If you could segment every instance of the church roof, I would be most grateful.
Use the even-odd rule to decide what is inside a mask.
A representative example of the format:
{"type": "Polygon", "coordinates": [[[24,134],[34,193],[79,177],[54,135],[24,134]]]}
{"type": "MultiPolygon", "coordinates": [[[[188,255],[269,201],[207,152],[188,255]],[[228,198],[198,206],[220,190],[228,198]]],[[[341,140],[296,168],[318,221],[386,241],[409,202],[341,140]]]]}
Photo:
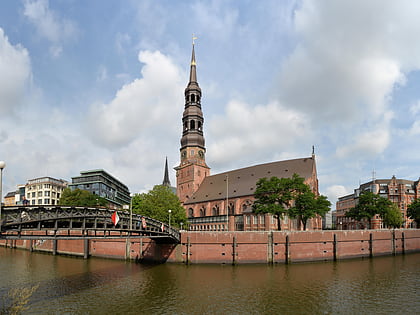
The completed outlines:
{"type": "Polygon", "coordinates": [[[199,188],[184,204],[190,204],[221,199],[225,199],[228,190],[228,198],[240,197],[254,194],[257,181],[261,178],[270,178],[274,176],[280,178],[285,178],[292,177],[294,173],[306,179],[312,176],[312,173],[315,166],[315,158],[314,157],[303,158],[267,163],[234,170],[206,177],[203,181],[199,188]],[[228,179],[228,186],[226,181],[228,179]]]}

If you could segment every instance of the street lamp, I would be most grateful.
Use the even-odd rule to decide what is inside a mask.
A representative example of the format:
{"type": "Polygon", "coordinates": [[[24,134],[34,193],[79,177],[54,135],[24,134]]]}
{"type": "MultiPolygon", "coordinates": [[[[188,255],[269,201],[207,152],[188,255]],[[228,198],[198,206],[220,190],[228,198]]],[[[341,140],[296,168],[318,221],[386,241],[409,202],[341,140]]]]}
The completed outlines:
{"type": "Polygon", "coordinates": [[[132,228],[132,200],[134,196],[134,194],[130,194],[130,231],[132,228]]]}
{"type": "Polygon", "coordinates": [[[171,214],[172,210],[168,210],[169,216],[169,228],[171,225],[171,214]]]}
{"type": "Polygon", "coordinates": [[[183,227],[183,222],[180,223],[181,231],[183,227]]]}
{"type": "Polygon", "coordinates": [[[1,216],[2,212],[1,214],[2,206],[2,174],[4,167],[5,169],[6,163],[4,161],[0,161],[0,226],[2,223],[1,216]]]}

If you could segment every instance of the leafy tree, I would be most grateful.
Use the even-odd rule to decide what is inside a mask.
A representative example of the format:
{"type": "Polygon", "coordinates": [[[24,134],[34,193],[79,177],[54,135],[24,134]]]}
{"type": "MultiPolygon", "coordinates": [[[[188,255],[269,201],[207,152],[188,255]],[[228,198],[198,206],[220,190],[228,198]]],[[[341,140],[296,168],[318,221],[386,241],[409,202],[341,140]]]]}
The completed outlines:
{"type": "Polygon", "coordinates": [[[137,194],[132,198],[132,207],[133,213],[137,213],[164,222],[169,222],[169,214],[168,210],[171,210],[171,226],[179,227],[181,222],[186,226],[188,222],[186,216],[186,212],[178,198],[170,189],[169,187],[161,185],[156,185],[152,190],[147,193],[137,194]]]}
{"type": "Polygon", "coordinates": [[[288,214],[293,218],[298,218],[302,223],[305,231],[307,224],[307,220],[312,218],[318,215],[323,216],[330,210],[331,202],[327,200],[327,197],[321,195],[316,197],[314,193],[308,190],[298,195],[295,200],[294,206],[288,210],[288,214]]]}
{"type": "Polygon", "coordinates": [[[420,228],[420,198],[417,198],[408,206],[407,211],[407,216],[415,221],[417,225],[417,228],[420,228]]]}
{"type": "Polygon", "coordinates": [[[259,179],[256,185],[256,189],[254,194],[255,200],[253,207],[255,213],[270,213],[277,219],[278,225],[278,229],[281,230],[281,219],[283,215],[287,213],[294,199],[300,194],[310,191],[310,188],[304,182],[304,178],[300,177],[295,173],[291,178],[283,178],[271,177],[270,179],[264,178],[259,179]]]}
{"type": "Polygon", "coordinates": [[[369,191],[365,191],[360,194],[358,204],[353,208],[346,212],[345,216],[352,218],[360,222],[364,218],[368,220],[369,224],[369,228],[371,228],[371,221],[374,216],[379,214],[382,218],[391,206],[392,208],[392,202],[385,198],[373,193],[369,191]]]}
{"type": "Polygon", "coordinates": [[[390,207],[386,208],[386,209],[382,216],[383,221],[384,225],[385,225],[391,228],[399,228],[403,225],[403,221],[400,210],[397,205],[393,203],[390,207]]]}
{"type": "Polygon", "coordinates": [[[88,191],[79,189],[72,190],[69,188],[65,188],[63,191],[59,201],[59,205],[68,206],[79,206],[88,207],[107,206],[109,202],[104,198],[94,194],[88,191]]]}

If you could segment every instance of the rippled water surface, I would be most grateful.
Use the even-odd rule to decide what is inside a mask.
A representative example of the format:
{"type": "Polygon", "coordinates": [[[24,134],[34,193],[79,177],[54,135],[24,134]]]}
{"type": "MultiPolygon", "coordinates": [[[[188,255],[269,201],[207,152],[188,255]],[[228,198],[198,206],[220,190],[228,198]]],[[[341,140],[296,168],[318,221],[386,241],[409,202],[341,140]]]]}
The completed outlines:
{"type": "Polygon", "coordinates": [[[30,307],[26,314],[420,314],[420,254],[410,254],[402,256],[330,262],[267,266],[263,265],[242,265],[238,266],[216,265],[186,265],[170,264],[148,266],[120,261],[97,259],[84,259],[33,253],[0,247],[0,294],[4,297],[11,288],[36,285],[40,285],[32,297],[30,307]]]}

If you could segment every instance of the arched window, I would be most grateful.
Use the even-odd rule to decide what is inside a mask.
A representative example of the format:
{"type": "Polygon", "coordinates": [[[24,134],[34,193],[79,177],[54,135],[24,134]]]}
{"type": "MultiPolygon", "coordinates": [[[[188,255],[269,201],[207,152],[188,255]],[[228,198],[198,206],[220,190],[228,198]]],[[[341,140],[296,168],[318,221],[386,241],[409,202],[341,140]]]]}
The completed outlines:
{"type": "Polygon", "coordinates": [[[188,216],[191,218],[194,217],[194,213],[192,208],[189,208],[188,212],[188,216]]]}
{"type": "Polygon", "coordinates": [[[230,203],[229,203],[228,207],[228,211],[229,215],[234,215],[234,213],[235,207],[233,202],[232,202],[230,203]]]}
{"type": "Polygon", "coordinates": [[[200,209],[200,217],[204,217],[205,215],[205,208],[203,207],[201,208],[200,209]]]}
{"type": "Polygon", "coordinates": [[[212,209],[212,215],[214,216],[218,216],[219,214],[219,205],[215,205],[212,209]]]}
{"type": "Polygon", "coordinates": [[[193,129],[191,130],[195,129],[195,122],[196,121],[192,120],[190,122],[190,129],[193,129]]]}
{"type": "Polygon", "coordinates": [[[245,201],[242,205],[242,212],[245,213],[251,213],[253,212],[252,205],[253,204],[251,200],[249,200],[249,199],[245,201]]]}
{"type": "Polygon", "coordinates": [[[187,130],[188,129],[188,125],[187,121],[185,121],[184,126],[184,130],[187,130]]]}
{"type": "Polygon", "coordinates": [[[201,121],[198,121],[198,130],[201,130],[202,129],[202,125],[201,121]]]}
{"type": "Polygon", "coordinates": [[[195,102],[195,96],[193,93],[191,96],[191,102],[195,102]]]}

